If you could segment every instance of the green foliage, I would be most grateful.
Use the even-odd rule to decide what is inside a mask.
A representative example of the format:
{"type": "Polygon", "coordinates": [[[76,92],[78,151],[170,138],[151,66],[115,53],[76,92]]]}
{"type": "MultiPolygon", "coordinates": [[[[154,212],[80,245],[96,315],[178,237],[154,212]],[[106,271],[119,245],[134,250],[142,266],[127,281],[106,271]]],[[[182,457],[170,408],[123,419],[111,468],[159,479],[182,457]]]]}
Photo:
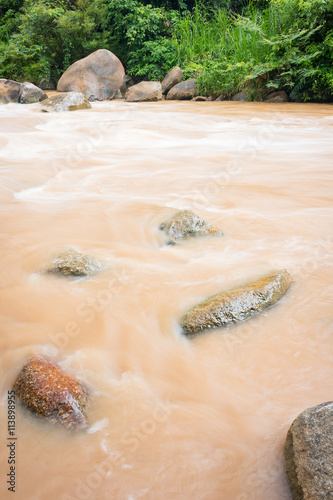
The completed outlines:
{"type": "Polygon", "coordinates": [[[174,11],[166,11],[163,7],[153,8],[150,4],[144,5],[136,0],[110,0],[108,19],[109,41],[113,51],[121,60],[129,73],[133,76],[144,76],[150,79],[161,78],[163,74],[171,68],[176,58],[176,50],[171,38],[173,26],[178,21],[178,14],[174,11]]]}
{"type": "MultiPolygon", "coordinates": [[[[40,0],[36,2],[26,2],[16,30],[12,34],[7,43],[3,43],[0,47],[0,66],[1,70],[0,77],[8,77],[19,80],[27,79],[36,83],[43,77],[58,79],[64,70],[76,60],[86,55],[97,48],[104,47],[106,43],[103,33],[98,33],[98,26],[99,20],[91,13],[92,7],[90,2],[79,1],[76,9],[64,8],[69,2],[52,2],[53,6],[47,1],[40,0]]],[[[102,16],[101,10],[95,10],[102,16]]]]}
{"type": "Polygon", "coordinates": [[[253,2],[241,16],[231,16],[224,10],[218,10],[212,18],[208,18],[197,8],[194,13],[185,15],[178,25],[177,38],[178,62],[185,70],[186,76],[197,76],[201,89],[201,93],[212,94],[224,94],[227,98],[244,87],[248,89],[253,99],[260,99],[272,88],[284,89],[289,92],[298,100],[329,100],[332,96],[332,72],[333,62],[332,39],[332,23],[333,5],[332,1],[314,0],[310,2],[306,0],[273,0],[267,9],[260,11],[253,2]]]}
{"type": "Polygon", "coordinates": [[[38,82],[44,77],[57,80],[65,69],[75,61],[100,48],[109,49],[120,58],[127,72],[137,79],[162,79],[176,62],[183,68],[186,77],[197,77],[202,93],[231,95],[246,87],[253,99],[261,99],[272,89],[284,89],[296,100],[304,101],[308,100],[325,101],[332,100],[333,88],[333,0],[196,0],[119,0],[0,0],[0,77],[38,82]]]}

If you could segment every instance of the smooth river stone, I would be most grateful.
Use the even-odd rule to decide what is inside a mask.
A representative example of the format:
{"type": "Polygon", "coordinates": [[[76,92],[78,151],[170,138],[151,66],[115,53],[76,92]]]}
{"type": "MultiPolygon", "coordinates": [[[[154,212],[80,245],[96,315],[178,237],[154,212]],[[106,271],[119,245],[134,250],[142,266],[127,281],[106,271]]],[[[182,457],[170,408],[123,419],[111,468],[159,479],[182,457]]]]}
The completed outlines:
{"type": "Polygon", "coordinates": [[[184,333],[190,335],[198,333],[204,330],[213,328],[224,327],[246,320],[273,305],[286,293],[291,283],[291,277],[287,271],[284,270],[278,273],[273,274],[257,280],[243,287],[217,294],[196,306],[185,315],[180,322],[184,333]]]}
{"type": "Polygon", "coordinates": [[[73,377],[68,375],[55,363],[43,358],[37,357],[30,360],[22,369],[13,387],[16,396],[24,406],[38,417],[45,419],[51,423],[59,423],[69,430],[75,430],[87,428],[86,408],[89,398],[89,391],[86,385],[73,377]]]}
{"type": "Polygon", "coordinates": [[[49,273],[61,275],[66,277],[73,276],[89,276],[94,274],[102,269],[103,265],[96,259],[88,255],[77,252],[73,250],[68,250],[57,256],[50,267],[46,270],[49,273]]]}
{"type": "Polygon", "coordinates": [[[284,450],[285,463],[287,476],[291,491],[293,500],[333,500],[333,400],[308,409],[302,412],[293,422],[288,432],[284,450]]]}
{"type": "Polygon", "coordinates": [[[190,237],[207,236],[222,236],[223,232],[216,227],[210,225],[191,211],[187,210],[179,212],[169,219],[160,225],[160,230],[164,231],[167,235],[169,244],[175,244],[177,240],[179,240],[190,237]]]}

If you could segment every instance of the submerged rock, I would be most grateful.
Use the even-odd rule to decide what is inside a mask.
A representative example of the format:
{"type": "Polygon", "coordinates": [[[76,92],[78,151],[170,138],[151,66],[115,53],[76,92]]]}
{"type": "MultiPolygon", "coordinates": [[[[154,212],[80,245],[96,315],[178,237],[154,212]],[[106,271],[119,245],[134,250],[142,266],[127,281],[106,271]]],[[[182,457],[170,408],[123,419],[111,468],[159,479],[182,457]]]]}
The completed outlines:
{"type": "Polygon", "coordinates": [[[308,409],[301,413],[293,422],[288,432],[284,450],[285,463],[287,476],[291,491],[293,500],[333,500],[333,400],[308,409]]]}
{"type": "Polygon", "coordinates": [[[0,103],[4,104],[11,103],[18,103],[19,101],[20,92],[21,88],[21,83],[19,83],[15,81],[4,79],[0,79],[0,103]]]}
{"type": "Polygon", "coordinates": [[[103,268],[102,264],[96,259],[94,257],[71,250],[67,250],[56,258],[46,272],[62,275],[66,277],[71,276],[89,276],[97,272],[103,268]]]}
{"type": "Polygon", "coordinates": [[[47,99],[47,94],[41,89],[35,85],[29,82],[25,82],[21,84],[19,99],[19,102],[23,104],[27,104],[36,103],[41,101],[47,99]]]}
{"type": "Polygon", "coordinates": [[[189,335],[197,333],[203,330],[227,326],[233,324],[243,321],[261,312],[276,303],[287,291],[291,283],[291,277],[287,271],[283,270],[281,272],[267,276],[240,288],[217,294],[196,306],[185,315],[180,322],[184,333],[189,335]]]}
{"type": "Polygon", "coordinates": [[[99,49],[88,56],[72,64],[64,73],[61,77],[56,88],[60,92],[79,92],[84,94],[89,101],[102,100],[108,100],[112,98],[120,88],[125,74],[123,66],[119,59],[111,52],[105,49],[99,49]]]}
{"type": "Polygon", "coordinates": [[[174,66],[171,71],[167,74],[162,82],[162,90],[163,94],[165,94],[173,87],[182,81],[184,75],[182,70],[178,66],[174,66]]]}
{"type": "Polygon", "coordinates": [[[189,79],[177,84],[171,88],[167,95],[167,100],[189,100],[198,95],[197,83],[196,79],[189,79]]]}
{"type": "Polygon", "coordinates": [[[210,225],[191,211],[187,210],[179,212],[174,216],[160,225],[160,230],[165,231],[168,237],[168,244],[173,244],[178,240],[190,237],[205,236],[222,236],[223,232],[216,227],[210,225]]]}
{"type": "Polygon", "coordinates": [[[139,83],[130,87],[126,93],[125,98],[126,102],[145,102],[158,101],[162,100],[162,87],[160,82],[154,81],[143,81],[139,83]]]}
{"type": "Polygon", "coordinates": [[[87,427],[86,409],[89,398],[89,390],[82,382],[68,375],[55,363],[43,358],[36,357],[30,360],[22,369],[13,387],[17,398],[19,398],[24,406],[38,417],[44,418],[52,423],[59,423],[69,430],[83,429],[87,427]]]}
{"type": "Polygon", "coordinates": [[[58,95],[49,98],[41,102],[43,107],[42,111],[49,112],[56,111],[54,112],[72,111],[86,109],[90,109],[91,105],[85,96],[81,93],[71,92],[58,95]]]}

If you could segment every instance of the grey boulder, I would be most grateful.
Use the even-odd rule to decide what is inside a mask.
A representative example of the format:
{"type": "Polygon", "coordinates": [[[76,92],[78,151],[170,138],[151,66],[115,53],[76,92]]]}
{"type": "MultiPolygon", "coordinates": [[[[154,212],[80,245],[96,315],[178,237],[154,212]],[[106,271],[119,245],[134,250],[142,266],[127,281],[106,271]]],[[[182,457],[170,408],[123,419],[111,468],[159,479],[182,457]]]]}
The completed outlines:
{"type": "Polygon", "coordinates": [[[183,76],[183,71],[177,66],[176,66],[167,74],[162,82],[162,93],[165,94],[173,87],[182,81],[184,74],[183,76]]]}
{"type": "Polygon", "coordinates": [[[285,465],[293,500],[333,500],[333,400],[308,409],[302,412],[293,422],[288,432],[284,449],[285,465]]]}
{"type": "Polygon", "coordinates": [[[157,101],[162,100],[162,87],[160,82],[153,81],[147,82],[149,81],[143,81],[139,83],[130,87],[126,93],[125,98],[126,102],[142,102],[157,101]]]}
{"type": "Polygon", "coordinates": [[[197,83],[196,79],[190,79],[182,82],[178,84],[171,88],[167,95],[167,100],[189,100],[198,95],[197,83]]]}
{"type": "Polygon", "coordinates": [[[11,103],[18,103],[19,101],[20,92],[21,88],[21,84],[15,81],[4,79],[0,79],[0,103],[4,104],[11,103]]]}
{"type": "Polygon", "coordinates": [[[25,82],[21,84],[19,99],[19,102],[23,104],[27,104],[40,102],[41,101],[47,99],[47,94],[41,89],[33,84],[29,82],[25,82]]]}
{"type": "Polygon", "coordinates": [[[91,104],[87,99],[82,93],[74,92],[65,93],[51,97],[41,102],[42,107],[43,105],[42,111],[47,112],[53,112],[73,111],[85,109],[91,109],[91,104]]]}

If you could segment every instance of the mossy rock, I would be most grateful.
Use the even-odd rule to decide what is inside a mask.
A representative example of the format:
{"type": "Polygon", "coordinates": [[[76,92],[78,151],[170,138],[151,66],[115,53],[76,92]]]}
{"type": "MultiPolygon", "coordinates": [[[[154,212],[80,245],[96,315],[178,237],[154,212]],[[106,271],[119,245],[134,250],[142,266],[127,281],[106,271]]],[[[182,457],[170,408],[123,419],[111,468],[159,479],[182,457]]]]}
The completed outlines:
{"type": "Polygon", "coordinates": [[[169,244],[174,244],[179,240],[185,239],[190,237],[213,236],[222,236],[223,232],[216,227],[210,225],[191,211],[187,210],[179,212],[174,216],[161,224],[159,229],[166,233],[168,241],[166,242],[169,244]]]}
{"type": "Polygon", "coordinates": [[[186,335],[192,335],[202,331],[215,328],[224,327],[244,321],[273,305],[287,292],[291,283],[291,275],[285,270],[278,273],[269,275],[259,279],[243,287],[217,294],[196,306],[191,310],[182,318],[180,323],[183,331],[186,335]]]}
{"type": "Polygon", "coordinates": [[[52,274],[61,275],[67,277],[73,276],[74,277],[81,277],[93,275],[97,272],[102,269],[103,265],[96,259],[88,255],[77,252],[73,250],[67,250],[61,254],[56,257],[51,265],[47,270],[47,272],[52,274]]]}

